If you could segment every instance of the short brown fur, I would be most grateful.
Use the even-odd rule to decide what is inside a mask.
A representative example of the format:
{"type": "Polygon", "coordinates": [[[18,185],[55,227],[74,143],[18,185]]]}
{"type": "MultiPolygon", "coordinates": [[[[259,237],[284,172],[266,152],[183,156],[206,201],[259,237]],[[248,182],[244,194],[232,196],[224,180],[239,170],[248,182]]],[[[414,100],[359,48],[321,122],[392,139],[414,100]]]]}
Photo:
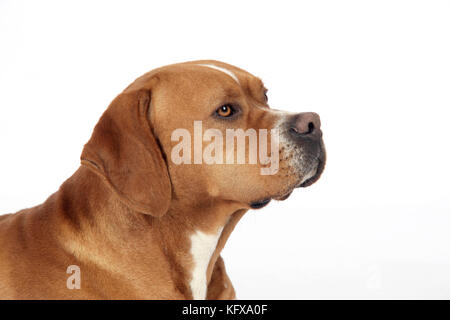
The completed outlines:
{"type": "Polygon", "coordinates": [[[194,120],[203,120],[204,127],[235,128],[272,128],[278,118],[269,112],[264,96],[265,88],[260,80],[243,70],[217,61],[206,60],[173,65],[157,69],[140,77],[124,90],[110,105],[101,118],[81,155],[81,166],[62,186],[41,205],[0,218],[0,298],[13,299],[189,299],[193,298],[189,284],[193,262],[190,253],[189,236],[198,229],[207,233],[225,227],[213,254],[207,270],[207,299],[234,299],[235,292],[226,272],[220,253],[237,222],[249,208],[252,201],[269,197],[282,197],[298,183],[298,175],[292,174],[292,169],[282,157],[279,172],[276,176],[263,176],[259,174],[259,166],[251,165],[232,166],[218,165],[174,165],[169,159],[172,145],[170,133],[177,128],[186,128],[192,132],[194,120]],[[243,108],[243,115],[233,123],[216,122],[210,116],[212,110],[229,100],[238,101],[243,108]],[[81,268],[81,289],[70,290],[65,286],[68,275],[65,271],[70,264],[81,268]],[[213,69],[197,66],[206,63],[230,69],[239,78],[240,86],[233,79],[213,69]]]}

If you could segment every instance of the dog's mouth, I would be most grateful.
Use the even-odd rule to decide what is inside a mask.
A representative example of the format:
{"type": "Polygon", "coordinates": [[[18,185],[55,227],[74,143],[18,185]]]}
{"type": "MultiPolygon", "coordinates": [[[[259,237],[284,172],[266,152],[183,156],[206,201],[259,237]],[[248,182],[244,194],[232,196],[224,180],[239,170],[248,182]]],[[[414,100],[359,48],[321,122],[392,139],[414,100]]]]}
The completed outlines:
{"type": "Polygon", "coordinates": [[[293,188],[290,188],[287,192],[277,195],[266,198],[252,202],[250,203],[250,207],[253,209],[259,209],[264,207],[268,204],[269,204],[272,199],[279,201],[281,201],[285,200],[292,194],[293,190],[293,188]]]}
{"type": "Polygon", "coordinates": [[[259,209],[265,207],[271,200],[271,198],[268,198],[264,199],[256,201],[250,203],[250,207],[253,209],[259,209]]]}
{"type": "Polygon", "coordinates": [[[323,141],[321,141],[319,146],[318,153],[313,162],[314,164],[312,168],[304,177],[296,187],[297,188],[299,187],[304,188],[310,186],[316,182],[320,177],[324,169],[326,161],[326,154],[325,149],[323,143],[323,141]]]}
{"type": "Polygon", "coordinates": [[[316,167],[312,174],[311,174],[299,184],[296,188],[300,187],[303,188],[307,187],[311,185],[317,181],[320,177],[324,169],[325,163],[324,158],[318,158],[316,167]]]}
{"type": "Polygon", "coordinates": [[[272,199],[279,201],[281,201],[285,200],[292,194],[293,190],[292,188],[291,190],[284,194],[271,197],[256,201],[250,203],[250,207],[253,209],[259,209],[264,207],[269,204],[272,199]]]}
{"type": "Polygon", "coordinates": [[[269,204],[272,199],[279,201],[287,200],[292,193],[294,189],[299,188],[304,188],[312,185],[319,179],[321,175],[324,170],[326,159],[325,153],[323,148],[321,148],[319,155],[316,159],[316,164],[312,168],[309,173],[305,175],[303,179],[296,185],[287,189],[285,192],[269,197],[258,200],[250,203],[250,207],[253,209],[259,209],[264,207],[269,204]]]}
{"type": "Polygon", "coordinates": [[[274,196],[269,198],[267,198],[250,203],[250,207],[253,209],[259,209],[264,207],[269,204],[269,202],[273,199],[278,201],[282,201],[285,200],[292,194],[293,190],[292,188],[291,190],[281,195],[274,196]]]}

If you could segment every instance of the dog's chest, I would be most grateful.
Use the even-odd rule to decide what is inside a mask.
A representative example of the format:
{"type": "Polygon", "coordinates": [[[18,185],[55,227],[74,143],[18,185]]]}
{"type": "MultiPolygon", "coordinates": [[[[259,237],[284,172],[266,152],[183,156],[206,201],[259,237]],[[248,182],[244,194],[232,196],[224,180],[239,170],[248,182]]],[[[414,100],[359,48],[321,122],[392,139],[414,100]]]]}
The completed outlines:
{"type": "Polygon", "coordinates": [[[198,300],[206,299],[207,287],[207,281],[206,276],[207,270],[211,257],[215,250],[223,228],[220,228],[216,234],[208,234],[197,230],[190,238],[191,242],[191,247],[190,251],[193,261],[193,266],[190,284],[191,292],[192,290],[193,299],[198,300]]]}

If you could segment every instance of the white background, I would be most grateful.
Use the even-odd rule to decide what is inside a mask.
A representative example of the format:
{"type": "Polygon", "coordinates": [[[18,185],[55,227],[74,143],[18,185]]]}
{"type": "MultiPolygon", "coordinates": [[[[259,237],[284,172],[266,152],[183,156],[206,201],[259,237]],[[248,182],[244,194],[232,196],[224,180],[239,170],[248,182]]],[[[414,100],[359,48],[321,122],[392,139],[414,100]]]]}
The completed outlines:
{"type": "Polygon", "coordinates": [[[450,298],[450,165],[449,139],[450,77],[450,1],[444,1],[184,1],[124,2],[106,1],[2,1],[0,9],[0,213],[14,212],[40,203],[77,169],[81,151],[99,117],[113,98],[140,74],[162,65],[196,59],[217,59],[239,66],[262,78],[269,89],[270,105],[275,108],[296,111],[315,111],[321,114],[328,155],[328,163],[322,179],[310,188],[296,190],[288,201],[275,203],[261,210],[249,212],[237,227],[223,253],[230,276],[240,299],[360,298],[450,298]]]}

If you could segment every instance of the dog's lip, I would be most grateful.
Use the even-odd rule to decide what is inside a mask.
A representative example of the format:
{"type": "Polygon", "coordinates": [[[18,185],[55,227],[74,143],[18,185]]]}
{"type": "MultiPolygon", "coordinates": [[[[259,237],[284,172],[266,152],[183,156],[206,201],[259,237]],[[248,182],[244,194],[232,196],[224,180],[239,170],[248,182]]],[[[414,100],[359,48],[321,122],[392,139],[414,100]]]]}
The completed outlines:
{"type": "Polygon", "coordinates": [[[320,177],[324,169],[326,160],[326,154],[324,148],[322,144],[319,155],[317,159],[318,163],[317,164],[316,172],[313,176],[302,182],[285,193],[278,195],[273,196],[252,202],[250,203],[250,207],[254,209],[258,209],[266,206],[272,199],[280,201],[286,200],[292,193],[294,189],[300,187],[304,188],[309,186],[316,182],[320,177]]]}
{"type": "Polygon", "coordinates": [[[292,194],[293,190],[291,190],[279,196],[274,196],[260,200],[255,201],[250,203],[250,207],[253,209],[259,209],[264,207],[269,204],[272,199],[279,201],[281,201],[285,200],[292,194]]]}
{"type": "Polygon", "coordinates": [[[271,198],[266,198],[264,199],[255,201],[250,203],[250,207],[253,209],[259,209],[265,207],[271,200],[271,198]]]}
{"type": "Polygon", "coordinates": [[[320,177],[324,169],[324,159],[322,158],[318,158],[318,163],[316,171],[316,173],[311,177],[297,186],[296,188],[300,187],[304,188],[309,186],[316,182],[320,177]]]}

